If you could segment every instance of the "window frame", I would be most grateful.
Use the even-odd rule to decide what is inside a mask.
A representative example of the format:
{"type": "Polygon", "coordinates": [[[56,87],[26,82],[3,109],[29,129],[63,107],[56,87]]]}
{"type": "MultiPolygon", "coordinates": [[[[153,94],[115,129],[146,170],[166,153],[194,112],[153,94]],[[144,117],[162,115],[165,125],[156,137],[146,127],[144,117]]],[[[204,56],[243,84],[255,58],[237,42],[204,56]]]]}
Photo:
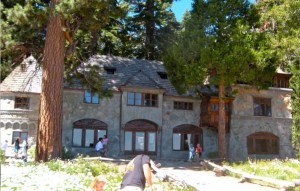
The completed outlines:
{"type": "Polygon", "coordinates": [[[247,136],[247,153],[250,154],[279,154],[279,137],[271,133],[267,132],[256,132],[258,133],[254,133],[247,136]],[[263,150],[267,149],[266,150],[266,151],[263,150]]]}
{"type": "Polygon", "coordinates": [[[254,116],[259,116],[272,117],[272,102],[271,98],[254,97],[253,100],[253,112],[254,116]],[[262,108],[263,106],[263,110],[262,108]]]}
{"type": "Polygon", "coordinates": [[[173,128],[172,137],[172,150],[175,151],[188,151],[189,149],[189,142],[186,146],[186,141],[185,136],[185,134],[187,139],[189,133],[190,135],[191,133],[191,143],[192,141],[194,148],[199,143],[201,146],[203,151],[203,133],[202,129],[192,125],[181,125],[173,128]],[[174,149],[174,134],[180,134],[180,148],[178,149],[174,149]]]}
{"type": "Polygon", "coordinates": [[[158,136],[157,132],[158,128],[156,124],[150,121],[146,120],[141,120],[137,119],[139,120],[133,120],[127,123],[126,124],[124,128],[124,153],[127,154],[143,154],[156,155],[157,151],[157,142],[158,136]],[[139,150],[136,149],[136,144],[137,133],[144,133],[144,147],[143,151],[139,150]],[[131,141],[130,139],[131,146],[131,150],[127,150],[125,147],[126,145],[125,141],[127,140],[126,137],[126,133],[130,133],[131,135],[131,141]],[[154,152],[153,150],[149,151],[150,140],[153,140],[148,136],[153,133],[155,142],[154,145],[154,152]]]}
{"type": "Polygon", "coordinates": [[[159,103],[159,98],[158,94],[149,93],[135,92],[127,92],[127,106],[133,106],[150,107],[158,107],[159,103]],[[132,100],[132,96],[130,96],[128,95],[133,94],[133,98],[132,100]],[[129,103],[129,101],[133,101],[133,103],[129,103]],[[140,95],[140,97],[137,96],[140,95]],[[149,98],[146,97],[150,96],[149,97],[149,98]],[[147,104],[148,102],[149,104],[149,105],[147,104]]]}
{"type": "Polygon", "coordinates": [[[178,101],[174,101],[173,104],[173,109],[180,110],[191,110],[192,112],[193,108],[193,102],[186,102],[178,101]]]}
{"type": "Polygon", "coordinates": [[[73,123],[72,134],[72,147],[84,148],[88,148],[95,147],[95,146],[98,141],[98,130],[105,130],[105,132],[106,136],[108,131],[106,123],[103,122],[95,119],[83,119],[73,123]],[[86,136],[86,131],[88,130],[92,130],[94,131],[93,144],[94,145],[85,146],[86,136]],[[81,129],[81,142],[80,146],[74,145],[74,130],[76,129],[81,129]]]}
{"type": "Polygon", "coordinates": [[[28,97],[15,97],[15,101],[14,108],[17,109],[25,109],[29,110],[30,108],[30,98],[28,97]]]}
{"type": "Polygon", "coordinates": [[[87,104],[99,104],[100,102],[99,94],[86,89],[85,88],[84,93],[83,102],[87,104]],[[87,101],[87,93],[91,94],[90,95],[90,100],[87,101]],[[96,100],[97,102],[92,101],[95,99],[93,98],[97,98],[96,100]]]}

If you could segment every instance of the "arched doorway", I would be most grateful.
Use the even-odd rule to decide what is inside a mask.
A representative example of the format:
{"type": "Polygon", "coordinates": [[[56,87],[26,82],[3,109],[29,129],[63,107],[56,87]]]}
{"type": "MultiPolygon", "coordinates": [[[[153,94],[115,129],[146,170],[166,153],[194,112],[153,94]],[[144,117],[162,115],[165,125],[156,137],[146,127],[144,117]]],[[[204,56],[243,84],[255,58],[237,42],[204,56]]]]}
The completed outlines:
{"type": "Polygon", "coordinates": [[[189,149],[189,144],[193,144],[194,148],[199,142],[200,146],[201,144],[202,150],[204,150],[203,145],[203,133],[202,129],[196,126],[189,124],[182,124],[184,125],[180,125],[173,128],[173,150],[184,151],[186,150],[187,152],[189,149]]]}
{"type": "Polygon", "coordinates": [[[144,120],[135,120],[128,122],[125,126],[125,154],[145,154],[154,155],[156,154],[157,146],[157,129],[158,129],[156,124],[150,121],[144,120]]]}

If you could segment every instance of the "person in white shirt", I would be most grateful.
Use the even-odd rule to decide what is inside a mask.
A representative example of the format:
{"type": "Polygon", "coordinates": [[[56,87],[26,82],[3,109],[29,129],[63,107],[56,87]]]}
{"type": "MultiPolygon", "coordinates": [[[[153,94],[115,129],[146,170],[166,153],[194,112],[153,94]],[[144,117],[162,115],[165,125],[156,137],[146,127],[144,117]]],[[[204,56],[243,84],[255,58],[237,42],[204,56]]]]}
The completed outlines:
{"type": "Polygon", "coordinates": [[[1,149],[6,157],[7,155],[8,142],[6,139],[5,142],[1,145],[1,149]]]}
{"type": "Polygon", "coordinates": [[[96,143],[96,148],[95,146],[96,151],[100,152],[100,155],[103,156],[104,155],[104,151],[103,140],[102,138],[99,138],[99,140],[97,144],[96,143]]]}

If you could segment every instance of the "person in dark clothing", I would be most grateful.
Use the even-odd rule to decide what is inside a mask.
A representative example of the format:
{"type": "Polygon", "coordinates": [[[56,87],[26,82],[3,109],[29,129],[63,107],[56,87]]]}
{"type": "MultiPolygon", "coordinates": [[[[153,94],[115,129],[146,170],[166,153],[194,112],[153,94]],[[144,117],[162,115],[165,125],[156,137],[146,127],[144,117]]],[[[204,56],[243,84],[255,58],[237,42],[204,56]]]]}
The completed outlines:
{"type": "Polygon", "coordinates": [[[126,168],[126,172],[123,178],[121,185],[121,190],[124,191],[143,191],[147,182],[148,187],[149,185],[149,190],[152,190],[152,177],[151,173],[150,156],[146,155],[141,154],[143,155],[138,155],[133,159],[129,162],[126,168]]]}
{"type": "Polygon", "coordinates": [[[18,158],[18,154],[20,147],[20,139],[18,136],[14,144],[14,146],[15,158],[18,158]]]}

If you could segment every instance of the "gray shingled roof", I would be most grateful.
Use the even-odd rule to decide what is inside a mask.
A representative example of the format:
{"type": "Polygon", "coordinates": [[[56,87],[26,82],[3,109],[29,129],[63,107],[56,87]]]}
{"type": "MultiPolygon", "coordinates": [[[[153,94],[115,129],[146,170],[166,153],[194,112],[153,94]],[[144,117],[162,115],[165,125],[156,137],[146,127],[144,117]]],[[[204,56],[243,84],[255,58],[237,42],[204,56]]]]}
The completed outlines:
{"type": "Polygon", "coordinates": [[[116,69],[114,74],[109,74],[104,70],[101,76],[104,80],[103,87],[113,90],[119,89],[120,87],[125,86],[145,88],[151,88],[164,89],[168,95],[178,95],[177,91],[168,79],[162,79],[158,73],[159,72],[166,72],[164,68],[163,63],[158,61],[153,61],[138,59],[133,59],[111,56],[99,55],[95,55],[90,58],[86,64],[95,65],[105,68],[112,68],[116,69]]]}
{"type": "MultiPolygon", "coordinates": [[[[167,95],[178,95],[177,91],[168,79],[162,79],[158,73],[159,72],[166,72],[162,62],[145,60],[137,59],[133,59],[111,56],[99,55],[95,55],[90,58],[85,64],[97,65],[104,68],[114,68],[115,70],[114,74],[109,74],[104,70],[100,75],[104,80],[103,87],[112,90],[116,90],[118,91],[120,87],[124,86],[146,88],[151,88],[164,89],[167,95]]],[[[30,57],[26,59],[21,63],[26,65],[26,70],[23,72],[21,66],[18,66],[0,85],[0,91],[23,92],[41,93],[41,78],[42,74],[35,59],[32,57],[30,57]]],[[[65,83],[65,88],[82,88],[81,84],[76,83],[71,86],[66,84],[65,83]]]]}
{"type": "Polygon", "coordinates": [[[5,92],[23,92],[36,93],[40,93],[41,91],[42,72],[36,60],[31,56],[25,59],[24,59],[22,63],[13,70],[4,80],[0,85],[0,91],[5,92]]]}

